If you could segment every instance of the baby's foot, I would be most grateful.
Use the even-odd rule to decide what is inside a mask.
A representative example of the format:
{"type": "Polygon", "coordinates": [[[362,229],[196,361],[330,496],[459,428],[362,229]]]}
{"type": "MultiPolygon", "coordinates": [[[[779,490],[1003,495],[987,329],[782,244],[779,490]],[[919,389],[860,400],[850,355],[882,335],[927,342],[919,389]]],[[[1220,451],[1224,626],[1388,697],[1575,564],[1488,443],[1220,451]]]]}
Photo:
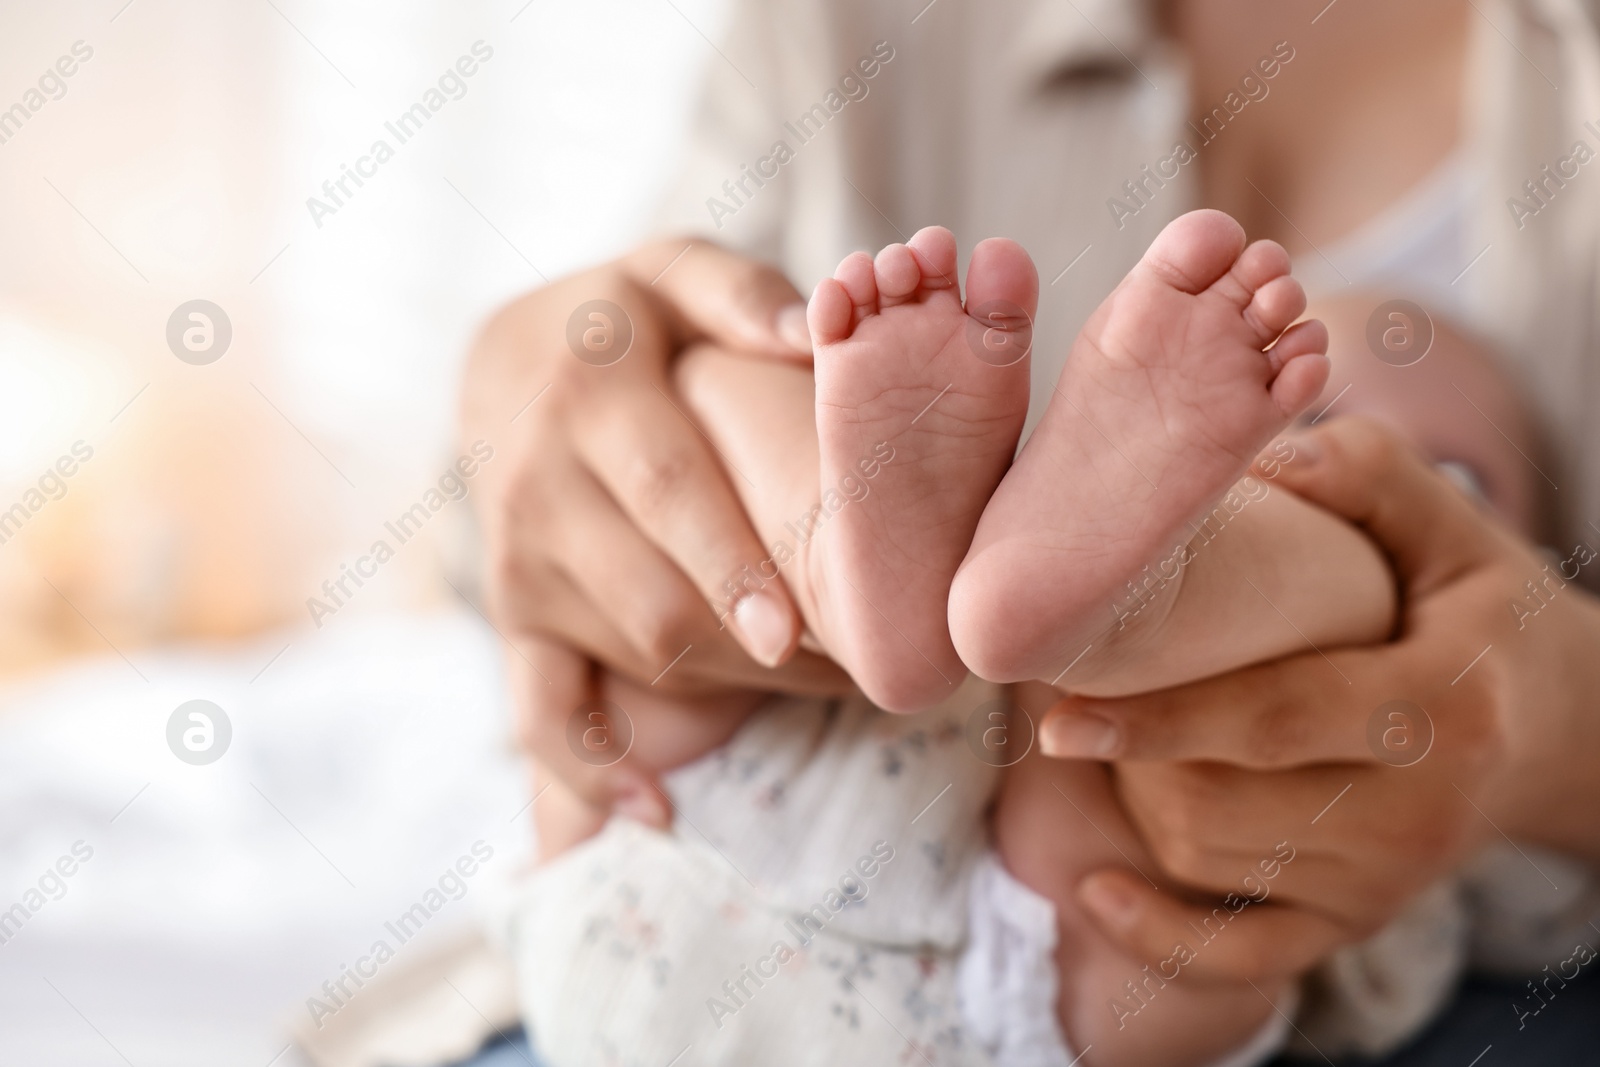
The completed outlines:
{"type": "Polygon", "coordinates": [[[956,282],[956,246],[950,231],[936,227],[921,230],[905,245],[890,245],[874,259],[861,252],[844,259],[833,278],[820,283],[810,304],[809,321],[815,345],[816,411],[821,460],[821,531],[805,563],[820,637],[874,702],[891,711],[925,708],[951,691],[966,676],[946,624],[949,588],[987,502],[1013,457],[1028,406],[1030,329],[1038,293],[1037,272],[1021,247],[1005,239],[984,241],[973,252],[964,307],[956,282]]]}
{"type": "Polygon", "coordinates": [[[1260,450],[1318,395],[1328,375],[1326,330],[1314,320],[1287,329],[1306,307],[1283,248],[1266,240],[1246,247],[1243,229],[1220,211],[1196,211],[1173,221],[1090,319],[1077,339],[1044,417],[987,508],[950,595],[953,640],[969,667],[989,680],[1051,679],[1112,623],[1129,579],[1191,539],[1188,525],[1240,477],[1260,450]]]}

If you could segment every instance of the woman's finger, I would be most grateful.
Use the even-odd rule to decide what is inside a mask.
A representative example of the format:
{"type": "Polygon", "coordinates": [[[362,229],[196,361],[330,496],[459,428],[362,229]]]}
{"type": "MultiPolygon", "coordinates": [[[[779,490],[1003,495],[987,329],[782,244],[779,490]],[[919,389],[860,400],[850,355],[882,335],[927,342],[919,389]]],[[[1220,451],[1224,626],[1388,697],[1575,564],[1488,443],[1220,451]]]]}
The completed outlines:
{"type": "Polygon", "coordinates": [[[659,298],[663,312],[674,325],[679,343],[706,338],[737,350],[781,357],[808,359],[812,351],[805,313],[805,301],[785,276],[770,266],[698,238],[680,238],[657,241],[630,254],[623,262],[637,282],[659,298]]]}
{"type": "Polygon", "coordinates": [[[1065,697],[1048,712],[1040,728],[1040,749],[1049,756],[1136,761],[1217,760],[1245,768],[1271,769],[1338,761],[1372,761],[1375,757],[1365,733],[1366,722],[1354,723],[1348,719],[1350,707],[1375,709],[1396,695],[1386,670],[1373,670],[1386,654],[1384,650],[1363,649],[1346,652],[1312,652],[1166,690],[1119,698],[1065,697]]]}
{"type": "Polygon", "coordinates": [[[535,587],[517,586],[515,601],[538,600],[539,618],[525,624],[503,626],[504,632],[538,633],[565,644],[620,675],[679,696],[718,695],[732,688],[831,697],[846,695],[855,689],[847,673],[824,655],[801,650],[777,669],[768,669],[755,662],[726,632],[711,632],[703,639],[694,640],[691,648],[663,674],[662,669],[677,653],[664,660],[646,655],[609,620],[600,616],[593,608],[594,597],[566,573],[549,574],[535,587]],[[540,619],[560,619],[564,627],[558,633],[548,630],[540,619]]]}
{"type": "Polygon", "coordinates": [[[1442,793],[1429,769],[1336,765],[1285,772],[1253,772],[1214,763],[1118,765],[1114,773],[1117,793],[1161,872],[1186,886],[1215,894],[1254,893],[1267,885],[1280,898],[1313,908],[1351,928],[1378,925],[1396,892],[1407,889],[1470,846],[1460,829],[1468,803],[1446,784],[1442,793]]]}
{"type": "Polygon", "coordinates": [[[1212,906],[1190,904],[1151,886],[1127,870],[1106,870],[1093,873],[1080,881],[1077,897],[1100,927],[1113,940],[1148,965],[1166,981],[1184,975],[1202,979],[1261,982],[1298,975],[1350,940],[1352,936],[1335,921],[1313,911],[1270,903],[1254,903],[1242,894],[1212,906]]]}
{"type": "Polygon", "coordinates": [[[1460,489],[1434,470],[1398,434],[1372,419],[1348,416],[1290,437],[1296,456],[1276,466],[1272,477],[1291,491],[1363,528],[1391,558],[1410,597],[1422,595],[1471,567],[1486,561],[1497,547],[1491,522],[1460,489]]]}
{"type": "Polygon", "coordinates": [[[582,528],[568,525],[557,532],[555,545],[565,577],[586,601],[609,608],[605,620],[646,660],[647,682],[694,643],[706,648],[713,639],[729,640],[731,635],[717,634],[717,619],[679,567],[659,549],[601,486],[587,475],[569,487],[569,505],[587,518],[582,528]]]}
{"type": "Polygon", "coordinates": [[[636,598],[616,597],[599,603],[615,620],[633,612],[636,626],[663,629],[692,610],[705,619],[699,633],[709,633],[725,623],[755,660],[774,667],[794,653],[801,627],[799,615],[784,583],[767,563],[767,557],[709,442],[661,385],[639,393],[631,404],[613,407],[608,415],[575,428],[578,448],[591,472],[628,518],[693,585],[672,603],[641,605],[636,598]],[[652,617],[639,617],[641,611],[655,611],[652,617]]]}

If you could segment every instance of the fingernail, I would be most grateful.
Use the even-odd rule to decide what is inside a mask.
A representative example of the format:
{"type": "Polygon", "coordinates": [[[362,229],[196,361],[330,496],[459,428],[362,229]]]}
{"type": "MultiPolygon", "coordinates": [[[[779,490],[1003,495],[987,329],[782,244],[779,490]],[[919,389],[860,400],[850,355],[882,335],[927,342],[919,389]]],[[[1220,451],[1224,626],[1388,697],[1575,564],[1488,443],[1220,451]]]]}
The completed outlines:
{"type": "Polygon", "coordinates": [[[759,591],[742,599],[735,607],[732,617],[735,626],[744,637],[747,649],[758,662],[769,668],[778,666],[790,649],[794,639],[794,622],[790,613],[774,595],[766,591],[759,591]]]}
{"type": "Polygon", "coordinates": [[[1118,926],[1128,926],[1135,920],[1137,907],[1135,898],[1113,879],[1091,877],[1081,884],[1078,894],[1081,902],[1092,911],[1108,922],[1118,926]]]}
{"type": "Polygon", "coordinates": [[[1107,758],[1115,752],[1121,739],[1117,725],[1096,715],[1080,712],[1070,712],[1056,715],[1041,726],[1040,745],[1046,755],[1061,757],[1094,758],[1107,758]]]}
{"type": "Polygon", "coordinates": [[[1284,461],[1308,465],[1316,462],[1322,457],[1322,450],[1320,444],[1314,436],[1309,433],[1297,433],[1288,435],[1285,439],[1293,451],[1291,459],[1284,461]]]}
{"type": "Polygon", "coordinates": [[[806,305],[801,301],[786,306],[777,312],[774,324],[776,332],[783,341],[800,352],[812,352],[812,345],[808,327],[806,305]]]}
{"type": "Polygon", "coordinates": [[[636,789],[619,795],[613,806],[614,813],[620,814],[651,827],[664,829],[670,826],[670,818],[667,806],[657,790],[648,786],[642,786],[636,789]]]}

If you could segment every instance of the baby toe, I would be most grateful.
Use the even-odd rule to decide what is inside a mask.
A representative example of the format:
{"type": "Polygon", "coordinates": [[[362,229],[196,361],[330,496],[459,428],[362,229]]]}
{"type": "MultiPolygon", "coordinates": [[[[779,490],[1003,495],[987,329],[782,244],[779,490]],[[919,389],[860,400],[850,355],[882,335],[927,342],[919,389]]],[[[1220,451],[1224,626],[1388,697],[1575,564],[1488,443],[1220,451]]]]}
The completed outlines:
{"type": "Polygon", "coordinates": [[[1191,295],[1203,292],[1225,277],[1239,258],[1245,243],[1244,230],[1234,219],[1222,212],[1209,208],[1186,213],[1168,224],[1154,240],[1140,263],[1167,285],[1191,295]]]}
{"type": "Polygon", "coordinates": [[[874,260],[874,271],[880,307],[891,307],[908,301],[915,295],[922,282],[922,271],[913,252],[905,244],[891,244],[883,249],[874,260]]]}
{"type": "Polygon", "coordinates": [[[922,288],[926,290],[955,289],[957,284],[957,250],[955,238],[949,230],[941,226],[931,226],[920,229],[906,245],[915,255],[922,274],[922,288]]]}
{"type": "Polygon", "coordinates": [[[845,258],[836,270],[834,278],[845,290],[855,311],[854,322],[858,323],[867,316],[874,314],[879,310],[878,294],[872,258],[866,252],[855,252],[845,258]]]}
{"type": "Polygon", "coordinates": [[[1278,278],[1291,273],[1291,261],[1287,252],[1280,244],[1271,240],[1261,240],[1253,243],[1241,253],[1231,272],[1247,291],[1254,292],[1278,278]]]}
{"type": "Polygon", "coordinates": [[[1248,309],[1259,290],[1272,284],[1290,272],[1291,264],[1287,254],[1281,245],[1269,240],[1253,242],[1241,252],[1225,274],[1212,285],[1210,291],[1220,295],[1242,311],[1248,309]]]}
{"type": "Polygon", "coordinates": [[[1036,267],[1027,252],[1014,241],[997,238],[983,241],[973,251],[966,279],[966,312],[982,325],[980,358],[994,366],[1011,366],[1027,356],[1031,350],[1033,321],[1037,311],[1039,283],[1036,267]]]}
{"type": "Polygon", "coordinates": [[[819,282],[807,307],[807,324],[814,345],[829,345],[842,340],[849,336],[855,324],[855,314],[850,295],[840,282],[832,278],[825,278],[819,282]]]}
{"type": "Polygon", "coordinates": [[[1309,320],[1291,327],[1269,351],[1276,374],[1270,387],[1271,394],[1284,417],[1293,418],[1303,411],[1323,392],[1332,367],[1327,357],[1328,332],[1319,320],[1309,320]]]}
{"type": "Polygon", "coordinates": [[[969,312],[985,317],[979,310],[986,307],[1001,307],[1008,316],[1019,315],[1030,323],[1037,310],[1039,283],[1036,267],[1027,252],[1016,242],[1001,238],[983,240],[974,250],[967,274],[967,303],[969,312]]]}
{"type": "Polygon", "coordinates": [[[1307,300],[1302,286],[1291,276],[1284,274],[1276,277],[1258,289],[1244,311],[1244,318],[1255,330],[1261,343],[1266,344],[1278,336],[1305,311],[1307,300]]]}

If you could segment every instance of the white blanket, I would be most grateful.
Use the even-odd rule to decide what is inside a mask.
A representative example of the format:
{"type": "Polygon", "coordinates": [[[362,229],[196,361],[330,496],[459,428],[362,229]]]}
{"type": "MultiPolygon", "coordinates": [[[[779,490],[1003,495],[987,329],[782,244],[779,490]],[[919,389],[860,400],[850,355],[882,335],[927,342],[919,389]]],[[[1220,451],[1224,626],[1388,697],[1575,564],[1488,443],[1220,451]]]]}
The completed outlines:
{"type": "Polygon", "coordinates": [[[238,646],[128,652],[134,668],[113,654],[13,686],[0,695],[0,913],[20,903],[31,912],[0,927],[1,1062],[55,1065],[121,1063],[206,1067],[232,1063],[291,1067],[303,1061],[288,1046],[288,1023],[309,1021],[307,1002],[386,937],[396,951],[381,971],[397,970],[477,919],[489,878],[518,864],[529,838],[524,775],[507,747],[499,639],[473,615],[343,620],[316,633],[285,634],[238,646]],[[179,703],[198,698],[215,701],[230,718],[233,737],[223,757],[205,767],[183,763],[167,748],[166,721],[179,703]],[[492,851],[455,899],[457,879],[438,880],[479,842],[492,851]],[[422,924],[413,911],[405,945],[386,929],[432,891],[443,901],[422,924]],[[92,854],[67,877],[41,880],[78,843],[92,854]]]}

